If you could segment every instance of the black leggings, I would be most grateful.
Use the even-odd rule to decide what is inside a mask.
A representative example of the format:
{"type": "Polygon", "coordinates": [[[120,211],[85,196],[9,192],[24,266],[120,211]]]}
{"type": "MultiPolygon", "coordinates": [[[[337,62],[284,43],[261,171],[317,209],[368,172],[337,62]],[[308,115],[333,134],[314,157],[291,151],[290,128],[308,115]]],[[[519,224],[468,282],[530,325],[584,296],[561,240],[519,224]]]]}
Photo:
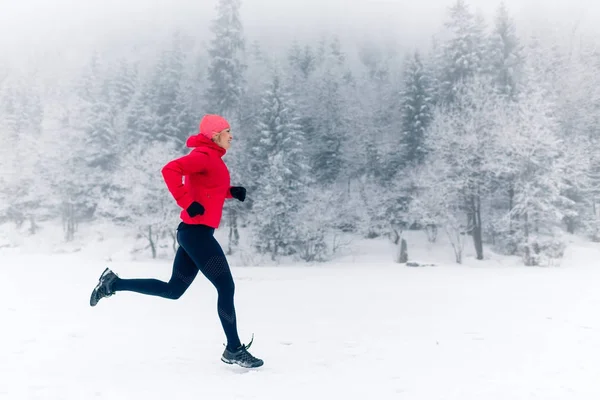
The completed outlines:
{"type": "Polygon", "coordinates": [[[152,279],[117,279],[112,288],[116,291],[129,291],[171,299],[179,299],[191,284],[200,270],[217,289],[218,295],[217,309],[227,340],[227,349],[234,350],[241,346],[238,334],[234,304],[234,296],[235,286],[229,266],[221,247],[213,235],[215,229],[202,225],[190,225],[181,223],[177,230],[177,239],[180,246],[177,251],[174,261],[172,275],[168,282],[152,279]]]}

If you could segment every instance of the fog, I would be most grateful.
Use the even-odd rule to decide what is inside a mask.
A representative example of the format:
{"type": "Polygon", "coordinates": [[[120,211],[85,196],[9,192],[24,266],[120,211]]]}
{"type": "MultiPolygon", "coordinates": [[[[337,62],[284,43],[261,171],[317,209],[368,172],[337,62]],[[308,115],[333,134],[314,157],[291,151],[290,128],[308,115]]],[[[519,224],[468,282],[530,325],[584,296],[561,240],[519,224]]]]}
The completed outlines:
{"type": "MultiPolygon", "coordinates": [[[[132,38],[146,37],[157,40],[177,27],[205,34],[210,20],[214,17],[216,1],[172,0],[130,0],[126,2],[119,0],[1,0],[0,25],[0,51],[13,62],[37,58],[66,51],[84,52],[96,47],[126,42],[132,38]]],[[[294,38],[305,38],[323,33],[335,33],[341,37],[355,40],[392,38],[406,46],[421,46],[427,43],[443,21],[446,10],[454,0],[429,0],[413,1],[391,0],[243,0],[241,12],[245,31],[249,39],[276,45],[294,38]]],[[[600,4],[591,0],[504,0],[517,23],[519,30],[561,27],[572,30],[575,26],[578,32],[597,32],[600,19],[600,4]]],[[[496,0],[471,0],[467,2],[474,11],[490,18],[500,2],[496,0]]]]}

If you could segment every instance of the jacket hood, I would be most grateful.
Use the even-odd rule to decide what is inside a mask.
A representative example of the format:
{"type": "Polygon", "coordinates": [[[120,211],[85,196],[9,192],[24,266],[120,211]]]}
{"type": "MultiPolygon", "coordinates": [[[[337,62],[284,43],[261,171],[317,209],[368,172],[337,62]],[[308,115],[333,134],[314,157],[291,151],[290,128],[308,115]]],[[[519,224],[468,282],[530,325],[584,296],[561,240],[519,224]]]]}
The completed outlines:
{"type": "Polygon", "coordinates": [[[226,150],[218,145],[208,138],[201,134],[197,134],[189,137],[186,142],[186,146],[190,148],[205,148],[213,150],[218,152],[221,156],[225,154],[226,150]]]}

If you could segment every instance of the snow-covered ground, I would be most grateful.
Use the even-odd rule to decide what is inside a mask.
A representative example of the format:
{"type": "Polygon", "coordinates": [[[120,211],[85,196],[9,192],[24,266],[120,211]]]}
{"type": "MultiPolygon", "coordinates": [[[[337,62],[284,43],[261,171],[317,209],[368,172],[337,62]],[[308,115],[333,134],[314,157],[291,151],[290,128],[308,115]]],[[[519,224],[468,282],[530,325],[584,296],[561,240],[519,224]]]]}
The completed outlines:
{"type": "Polygon", "coordinates": [[[216,292],[201,275],[178,302],[125,292],[101,301],[95,309],[88,306],[90,292],[105,266],[109,265],[123,277],[153,277],[168,280],[171,261],[133,261],[111,256],[110,263],[85,251],[51,255],[18,249],[0,250],[0,321],[0,399],[20,400],[155,399],[277,399],[538,400],[600,400],[600,267],[600,247],[592,244],[571,244],[560,267],[528,268],[503,260],[488,260],[478,264],[468,259],[464,267],[451,263],[452,251],[438,252],[424,245],[415,251],[422,261],[436,260],[436,267],[410,268],[389,262],[393,254],[386,242],[372,241],[334,264],[243,267],[233,258],[239,331],[244,343],[256,334],[251,352],[266,361],[263,369],[247,370],[220,362],[224,339],[216,311],[216,292]]]}

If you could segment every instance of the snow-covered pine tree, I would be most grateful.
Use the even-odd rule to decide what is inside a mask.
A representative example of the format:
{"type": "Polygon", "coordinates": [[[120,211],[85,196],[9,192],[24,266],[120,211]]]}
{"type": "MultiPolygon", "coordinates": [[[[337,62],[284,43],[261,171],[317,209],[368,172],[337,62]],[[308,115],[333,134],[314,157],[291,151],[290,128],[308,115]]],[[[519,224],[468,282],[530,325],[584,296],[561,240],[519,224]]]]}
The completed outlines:
{"type": "Polygon", "coordinates": [[[132,108],[135,96],[138,89],[139,73],[137,65],[130,63],[125,59],[121,59],[117,64],[109,85],[109,92],[111,110],[114,120],[115,135],[118,142],[117,151],[120,157],[132,142],[133,137],[129,136],[128,120],[131,115],[132,108]]]}
{"type": "Polygon", "coordinates": [[[129,148],[127,152],[121,159],[114,175],[114,189],[110,195],[103,199],[98,206],[98,214],[109,217],[118,224],[130,227],[145,239],[147,245],[144,249],[149,249],[153,258],[157,258],[162,247],[176,251],[176,240],[174,235],[180,210],[166,189],[160,170],[176,153],[175,145],[171,142],[154,141],[149,143],[138,143],[129,148]]]}
{"type": "Polygon", "coordinates": [[[219,0],[217,7],[217,17],[212,21],[211,30],[214,36],[211,41],[209,50],[210,62],[208,73],[209,86],[206,94],[207,112],[224,115],[232,119],[240,116],[239,105],[245,83],[244,74],[246,67],[243,60],[243,55],[245,51],[245,41],[240,14],[241,0],[219,0]]]}
{"type": "MultiPolygon", "coordinates": [[[[240,162],[233,165],[242,165],[241,170],[236,170],[236,177],[243,183],[249,193],[254,193],[258,190],[259,182],[262,172],[266,155],[260,144],[260,137],[256,131],[263,108],[262,102],[265,88],[272,82],[272,70],[274,62],[269,55],[265,53],[256,43],[249,56],[246,73],[247,85],[241,100],[244,114],[240,122],[244,132],[239,135],[234,131],[235,150],[242,149],[234,155],[240,162]]],[[[249,196],[244,206],[252,208],[253,196],[249,196]]]]}
{"type": "Polygon", "coordinates": [[[487,61],[489,72],[494,78],[496,87],[499,92],[509,98],[514,100],[518,92],[520,80],[522,79],[523,67],[524,59],[523,50],[517,35],[515,23],[510,16],[506,5],[502,2],[496,13],[495,22],[493,29],[488,42],[489,46],[487,53],[488,57],[487,61]]]}
{"type": "Polygon", "coordinates": [[[288,61],[291,68],[291,74],[294,78],[298,73],[303,80],[308,79],[311,73],[315,71],[317,61],[316,56],[312,48],[308,45],[301,47],[297,41],[294,41],[288,53],[288,61]]]}
{"type": "MultiPolygon", "coordinates": [[[[334,181],[317,189],[338,205],[327,214],[336,217],[331,226],[344,232],[352,231],[368,238],[378,237],[389,231],[385,211],[385,195],[388,191],[397,169],[393,161],[399,158],[398,112],[399,104],[398,88],[399,84],[391,72],[394,53],[388,48],[372,43],[364,43],[358,54],[360,63],[348,79],[343,76],[338,82],[338,90],[343,102],[340,114],[343,132],[339,147],[341,171],[334,181]]],[[[324,131],[323,135],[331,134],[324,131]]]]}
{"type": "Polygon", "coordinates": [[[15,222],[19,225],[28,219],[30,223],[30,232],[35,233],[38,219],[47,213],[47,192],[44,188],[46,183],[42,176],[43,170],[43,158],[46,152],[41,142],[44,113],[41,89],[36,75],[25,76],[15,71],[12,76],[6,79],[0,92],[0,134],[3,140],[3,164],[5,175],[0,190],[3,194],[5,206],[3,212],[6,218],[15,222]]]}
{"type": "Polygon", "coordinates": [[[176,136],[172,136],[174,142],[183,147],[189,136],[198,132],[198,116],[194,109],[194,96],[197,85],[190,77],[184,75],[180,81],[177,89],[175,103],[170,113],[169,123],[167,131],[176,136]]]}
{"type": "Polygon", "coordinates": [[[588,172],[588,189],[585,194],[587,203],[591,204],[591,209],[583,214],[588,217],[582,221],[585,226],[587,234],[595,241],[600,241],[600,138],[598,134],[600,123],[600,52],[588,50],[582,57],[587,66],[587,72],[581,82],[585,81],[587,85],[578,87],[583,93],[587,87],[589,95],[585,104],[585,115],[582,115],[583,121],[583,127],[587,141],[587,158],[590,163],[590,168],[588,172]]]}
{"type": "MultiPolygon", "coordinates": [[[[315,134],[316,125],[316,120],[313,113],[316,89],[314,82],[319,82],[315,76],[320,65],[321,60],[313,46],[306,44],[302,47],[299,43],[294,42],[288,52],[286,74],[281,78],[286,80],[286,86],[289,90],[290,96],[294,99],[298,112],[301,117],[300,123],[301,129],[305,134],[308,139],[315,134]]],[[[306,153],[310,155],[314,151],[307,139],[306,148],[306,153]]]]}
{"type": "MultiPolygon", "coordinates": [[[[244,74],[247,67],[244,61],[245,41],[242,23],[240,17],[241,0],[219,0],[217,7],[217,17],[212,21],[211,28],[213,36],[211,40],[209,51],[208,86],[205,97],[206,113],[212,113],[222,115],[231,122],[233,137],[242,137],[248,133],[246,125],[241,123],[242,111],[240,107],[243,101],[245,81],[244,74]]],[[[230,229],[228,253],[232,253],[233,249],[239,244],[238,216],[245,205],[240,203],[229,202],[224,210],[224,218],[230,229]]],[[[235,156],[228,162],[231,172],[232,182],[240,182],[243,175],[239,172],[243,169],[244,161],[236,155],[240,148],[231,148],[230,153],[235,156]]]]}
{"type": "MultiPolygon", "coordinates": [[[[492,187],[491,183],[493,178],[498,172],[498,165],[502,148],[498,144],[498,137],[507,118],[507,103],[492,90],[493,86],[491,80],[482,77],[471,80],[468,84],[459,86],[451,107],[436,107],[430,127],[426,135],[426,145],[431,153],[426,163],[434,165],[437,169],[434,174],[428,169],[428,176],[437,178],[434,184],[426,187],[443,187],[450,199],[463,199],[461,208],[465,215],[464,232],[472,233],[477,259],[483,259],[483,224],[485,199],[492,187]]],[[[456,200],[448,203],[454,207],[456,200]]],[[[456,213],[453,208],[449,213],[456,213]]]]}
{"type": "Polygon", "coordinates": [[[10,87],[9,78],[4,78],[0,90],[0,167],[3,172],[0,176],[0,221],[3,222],[13,221],[19,225],[23,223],[24,219],[21,213],[19,213],[15,203],[21,193],[19,182],[19,156],[15,149],[17,149],[19,141],[18,126],[15,109],[16,96],[14,92],[10,87]]]}
{"type": "Polygon", "coordinates": [[[508,149],[507,165],[514,177],[514,203],[511,212],[519,236],[520,252],[526,265],[537,265],[542,248],[548,237],[552,239],[564,216],[563,207],[570,202],[563,194],[567,176],[568,165],[572,160],[567,159],[562,149],[564,143],[559,136],[559,127],[556,120],[552,115],[553,106],[544,95],[537,85],[525,89],[515,124],[510,131],[512,135],[506,135],[502,148],[508,149]]]}
{"type": "MultiPolygon", "coordinates": [[[[487,50],[484,69],[485,74],[490,76],[494,84],[492,89],[510,101],[515,101],[523,78],[524,58],[523,49],[517,36],[515,23],[511,17],[505,4],[501,3],[497,11],[491,33],[487,43],[487,50]]],[[[517,250],[512,223],[508,225],[506,233],[498,230],[505,224],[496,224],[497,221],[505,216],[507,211],[511,209],[514,202],[514,186],[510,175],[503,175],[499,174],[494,177],[495,182],[492,186],[492,193],[490,193],[490,205],[488,231],[489,238],[497,247],[510,254],[514,254],[517,250]]]]}
{"type": "Polygon", "coordinates": [[[325,185],[331,184],[337,180],[344,167],[344,158],[342,150],[342,145],[348,134],[348,119],[346,114],[348,97],[346,96],[347,84],[350,77],[346,65],[344,55],[339,47],[339,42],[334,38],[328,45],[324,45],[321,56],[322,62],[319,68],[312,77],[309,90],[311,90],[310,110],[306,110],[303,114],[313,116],[309,122],[305,120],[305,124],[312,125],[313,129],[307,129],[308,139],[307,143],[311,158],[312,172],[318,182],[325,185]]]}
{"type": "Polygon", "coordinates": [[[300,120],[290,96],[282,85],[279,75],[275,74],[273,81],[265,92],[263,98],[263,107],[258,126],[260,151],[263,156],[260,160],[263,164],[254,166],[261,175],[259,179],[259,191],[254,204],[254,211],[256,218],[253,224],[255,245],[259,251],[270,254],[273,260],[282,255],[302,254],[304,247],[314,245],[314,241],[323,240],[318,235],[314,236],[307,232],[297,232],[297,221],[303,217],[299,213],[307,199],[308,169],[308,160],[304,153],[304,134],[301,130],[300,120]]]}
{"type": "MultiPolygon", "coordinates": [[[[109,68],[103,64],[99,53],[95,52],[77,84],[77,95],[79,101],[72,120],[74,128],[78,130],[85,139],[87,151],[86,158],[90,167],[98,169],[103,174],[111,169],[116,163],[118,152],[116,146],[118,142],[116,132],[113,125],[114,117],[111,105],[109,68]]],[[[101,186],[105,186],[104,182],[101,186]]]]}
{"type": "Polygon", "coordinates": [[[178,116],[182,109],[181,104],[178,100],[183,78],[185,58],[184,51],[184,39],[181,33],[176,32],[173,36],[168,46],[162,53],[157,64],[152,76],[151,82],[147,87],[149,104],[153,113],[153,118],[154,122],[151,133],[152,140],[169,141],[176,143],[180,143],[186,139],[182,138],[191,132],[180,133],[178,126],[178,116]]]}
{"type": "MultiPolygon", "coordinates": [[[[563,65],[562,55],[553,44],[554,38],[543,39],[533,36],[527,46],[522,47],[522,54],[523,62],[521,66],[521,75],[520,84],[517,88],[515,102],[525,105],[531,101],[521,92],[525,90],[535,90],[541,93],[545,100],[544,106],[548,112],[555,112],[549,110],[556,110],[559,103],[559,94],[556,83],[560,81],[561,72],[563,65]]],[[[497,193],[501,190],[505,192],[499,197],[497,204],[502,208],[508,211],[508,217],[507,224],[500,223],[496,224],[500,234],[503,250],[508,250],[509,255],[517,252],[522,239],[520,231],[516,228],[520,225],[514,220],[518,215],[512,212],[515,205],[516,194],[513,170],[508,169],[505,175],[498,176],[499,182],[497,193]]],[[[515,119],[519,117],[520,110],[517,106],[514,112],[515,119]]],[[[513,154],[507,153],[507,160],[512,160],[513,154]]],[[[503,210],[499,215],[507,215],[503,210]]]]}
{"type": "Polygon", "coordinates": [[[110,101],[113,114],[122,113],[130,104],[136,92],[138,85],[138,78],[139,74],[138,67],[136,64],[129,63],[126,59],[121,59],[117,64],[116,72],[110,83],[110,101]]]}
{"type": "Polygon", "coordinates": [[[590,146],[588,147],[590,168],[587,175],[588,177],[589,187],[586,199],[591,204],[591,209],[589,219],[585,221],[586,234],[595,242],[600,242],[600,149],[600,141],[596,138],[590,138],[589,142],[590,146]]]}
{"type": "Polygon", "coordinates": [[[593,199],[590,195],[598,187],[589,177],[592,172],[597,159],[597,140],[598,124],[600,120],[600,89],[598,89],[600,68],[598,61],[599,57],[595,44],[582,41],[580,46],[569,49],[570,57],[565,59],[561,83],[555,87],[558,93],[556,114],[561,130],[561,137],[565,140],[566,148],[577,161],[588,162],[585,177],[580,173],[578,178],[568,180],[565,195],[573,202],[567,210],[564,221],[569,233],[582,232],[590,228],[594,231],[593,224],[588,223],[596,219],[593,210],[593,199]]]}
{"type": "Polygon", "coordinates": [[[485,35],[483,21],[471,12],[465,0],[458,0],[449,10],[449,18],[445,25],[450,36],[442,43],[438,62],[441,67],[437,69],[441,75],[437,79],[440,86],[437,91],[440,96],[438,100],[448,104],[455,100],[457,86],[463,83],[482,72],[485,58],[485,35]]]}
{"type": "Polygon", "coordinates": [[[410,61],[406,69],[402,97],[402,107],[401,111],[402,117],[402,123],[401,142],[403,158],[402,159],[405,165],[418,165],[423,162],[427,151],[425,147],[425,132],[432,118],[433,101],[432,88],[432,82],[424,67],[419,53],[415,52],[414,56],[410,61]]]}
{"type": "Polygon", "coordinates": [[[345,94],[345,104],[346,134],[343,141],[342,150],[344,157],[344,173],[340,178],[363,176],[387,184],[396,171],[400,157],[398,146],[398,113],[400,98],[398,94],[399,83],[392,72],[395,54],[394,50],[380,44],[370,42],[364,44],[359,51],[361,73],[351,80],[343,82],[342,89],[345,94]]]}
{"type": "MultiPolygon", "coordinates": [[[[254,127],[257,123],[257,118],[261,111],[261,98],[263,90],[269,83],[271,78],[271,70],[276,62],[274,57],[262,48],[259,42],[254,42],[247,56],[247,63],[244,76],[245,80],[243,95],[240,101],[240,108],[242,112],[240,119],[240,125],[254,127]]],[[[246,149],[254,146],[251,142],[254,136],[248,133],[242,137],[243,142],[239,147],[246,149]]],[[[235,138],[240,140],[240,137],[235,138]]]]}
{"type": "Polygon", "coordinates": [[[152,81],[142,81],[133,98],[127,113],[126,121],[127,131],[127,144],[132,145],[141,142],[148,142],[153,141],[154,133],[158,131],[159,121],[152,99],[152,81]]]}
{"type": "Polygon", "coordinates": [[[66,182],[64,190],[68,195],[64,196],[63,215],[67,223],[66,236],[67,240],[73,240],[78,223],[83,219],[92,219],[98,202],[111,190],[113,173],[121,151],[121,138],[116,126],[117,116],[112,113],[114,109],[111,104],[112,65],[106,63],[98,52],[94,52],[82,75],[72,83],[73,96],[68,101],[69,111],[68,126],[64,126],[65,138],[70,138],[72,148],[66,153],[65,162],[70,167],[87,177],[85,181],[74,180],[80,183],[74,186],[66,182]]]}
{"type": "MultiPolygon", "coordinates": [[[[61,218],[66,242],[74,240],[79,224],[84,220],[90,217],[91,212],[102,198],[102,193],[96,182],[103,182],[98,176],[98,169],[90,166],[87,159],[88,146],[87,139],[78,126],[74,112],[78,108],[72,103],[50,102],[48,109],[48,117],[45,122],[43,142],[46,150],[46,164],[44,168],[52,193],[48,198],[54,203],[53,208],[61,218]]],[[[71,99],[79,106],[80,98],[76,95],[71,99]]]]}

